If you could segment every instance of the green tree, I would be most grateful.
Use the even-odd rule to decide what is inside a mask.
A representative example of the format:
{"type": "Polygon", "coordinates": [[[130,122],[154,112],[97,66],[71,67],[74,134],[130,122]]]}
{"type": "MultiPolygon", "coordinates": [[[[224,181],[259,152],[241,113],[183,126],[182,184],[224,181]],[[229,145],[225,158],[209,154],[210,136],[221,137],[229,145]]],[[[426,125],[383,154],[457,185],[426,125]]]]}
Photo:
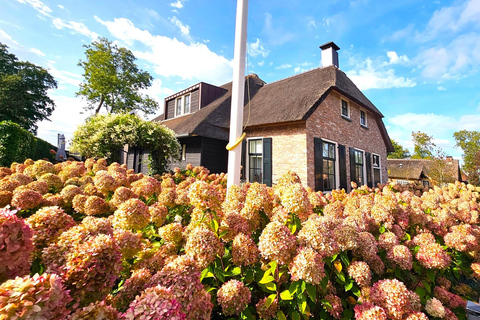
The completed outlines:
{"type": "Polygon", "coordinates": [[[436,146],[433,142],[433,136],[428,136],[430,135],[420,131],[412,132],[412,138],[414,145],[414,152],[411,158],[414,159],[433,159],[435,156],[436,146]]]}
{"type": "Polygon", "coordinates": [[[460,130],[462,131],[455,132],[453,136],[456,142],[456,147],[460,147],[463,152],[463,156],[464,164],[463,168],[465,172],[468,176],[469,182],[476,185],[480,185],[480,132],[476,131],[460,130]]]}
{"type": "Polygon", "coordinates": [[[71,150],[79,153],[87,157],[103,157],[110,161],[119,161],[121,151],[126,144],[132,147],[139,147],[149,151],[149,166],[151,174],[161,173],[165,171],[171,159],[176,159],[179,157],[180,145],[177,140],[173,131],[158,123],[149,121],[144,121],[135,115],[127,114],[110,114],[108,115],[96,115],[91,117],[86,120],[85,124],[78,126],[73,135],[71,150]]]}
{"type": "Polygon", "coordinates": [[[84,69],[84,80],[76,94],[86,99],[88,103],[86,110],[94,110],[97,115],[103,106],[109,113],[122,113],[137,110],[141,111],[147,114],[153,114],[158,107],[158,103],[146,95],[141,95],[140,90],[150,87],[153,79],[148,72],[139,69],[135,62],[136,58],[131,51],[125,48],[117,46],[105,38],[102,38],[84,46],[86,49],[85,53],[86,57],[85,61],[80,61],[78,65],[84,69]]]}
{"type": "Polygon", "coordinates": [[[0,43],[0,121],[11,121],[18,124],[23,128],[35,134],[37,130],[37,122],[44,120],[48,120],[54,110],[55,106],[54,101],[48,97],[47,92],[50,89],[56,88],[57,84],[53,77],[46,70],[41,67],[26,61],[19,61],[15,55],[8,52],[6,45],[0,43]]]}
{"type": "Polygon", "coordinates": [[[401,145],[394,140],[392,138],[391,141],[395,151],[388,154],[388,158],[391,159],[402,159],[409,158],[410,156],[410,151],[407,149],[406,149],[401,145]]]}

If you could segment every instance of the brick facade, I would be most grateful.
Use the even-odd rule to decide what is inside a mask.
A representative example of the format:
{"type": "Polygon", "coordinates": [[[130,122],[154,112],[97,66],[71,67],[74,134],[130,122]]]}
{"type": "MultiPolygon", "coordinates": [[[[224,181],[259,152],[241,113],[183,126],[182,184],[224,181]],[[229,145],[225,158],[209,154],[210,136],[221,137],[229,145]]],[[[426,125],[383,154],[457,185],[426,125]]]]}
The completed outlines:
{"type": "Polygon", "coordinates": [[[247,130],[247,138],[272,137],[272,177],[273,183],[277,182],[279,177],[289,170],[296,172],[304,184],[315,190],[314,145],[314,137],[319,138],[345,145],[346,149],[347,183],[350,189],[350,160],[348,156],[348,148],[353,147],[371,153],[380,155],[381,161],[381,180],[383,184],[388,181],[386,164],[387,155],[386,146],[375,118],[373,114],[362,108],[367,114],[367,128],[360,126],[360,106],[332,90],[307,121],[259,128],[252,128],[247,130]],[[350,121],[341,117],[341,99],[348,101],[350,112],[350,121]]]}

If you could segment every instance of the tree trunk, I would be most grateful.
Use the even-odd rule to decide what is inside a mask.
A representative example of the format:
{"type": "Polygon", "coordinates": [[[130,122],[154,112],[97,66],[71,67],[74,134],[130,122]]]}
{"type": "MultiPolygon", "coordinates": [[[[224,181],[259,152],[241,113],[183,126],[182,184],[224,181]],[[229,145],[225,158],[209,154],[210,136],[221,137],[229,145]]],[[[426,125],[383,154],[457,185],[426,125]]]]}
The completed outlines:
{"type": "Polygon", "coordinates": [[[104,102],[104,96],[102,95],[100,102],[95,112],[95,115],[98,114],[104,102]]]}

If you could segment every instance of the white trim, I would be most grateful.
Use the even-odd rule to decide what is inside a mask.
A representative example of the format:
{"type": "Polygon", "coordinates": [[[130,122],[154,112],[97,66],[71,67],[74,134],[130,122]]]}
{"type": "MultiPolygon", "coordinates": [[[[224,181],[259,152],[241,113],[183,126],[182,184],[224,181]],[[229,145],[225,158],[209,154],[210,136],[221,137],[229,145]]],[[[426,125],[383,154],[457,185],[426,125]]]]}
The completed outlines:
{"type": "Polygon", "coordinates": [[[192,104],[192,100],[191,93],[187,93],[187,94],[180,96],[179,96],[175,98],[174,111],[175,118],[182,116],[187,115],[191,113],[192,104]],[[190,103],[188,112],[185,112],[185,105],[186,97],[188,96],[190,97],[189,102],[190,103]],[[181,104],[180,109],[180,113],[177,113],[177,108],[179,99],[181,101],[180,104],[181,104]]]}
{"type": "MultiPolygon", "coordinates": [[[[372,154],[372,164],[371,162],[372,170],[373,177],[372,178],[372,182],[374,182],[374,174],[373,170],[379,170],[380,172],[380,184],[382,184],[382,165],[381,156],[379,154],[373,153],[372,154]],[[373,155],[378,156],[379,161],[379,165],[378,169],[373,166],[373,155]]],[[[374,187],[376,187],[375,185],[374,187]]]]}
{"type": "MultiPolygon", "coordinates": [[[[250,172],[249,167],[249,149],[250,151],[249,145],[249,141],[254,140],[261,140],[262,142],[262,160],[261,164],[262,176],[262,181],[263,179],[263,172],[264,174],[263,161],[264,154],[263,145],[263,139],[266,137],[250,137],[246,139],[246,147],[245,158],[246,156],[245,163],[245,176],[246,182],[249,182],[250,181],[249,176],[250,172]]],[[[263,182],[264,181],[260,182],[263,183],[263,182]]]]}
{"type": "Polygon", "coordinates": [[[175,98],[175,117],[177,117],[183,114],[183,96],[182,96],[175,98]],[[180,113],[178,113],[178,101],[180,101],[180,113]]]}
{"type": "Polygon", "coordinates": [[[189,93],[183,96],[183,103],[182,110],[183,114],[187,114],[191,113],[191,105],[192,107],[191,98],[191,94],[189,93]],[[188,112],[185,112],[186,101],[186,97],[189,97],[189,107],[188,112]]]}
{"type": "MultiPolygon", "coordinates": [[[[339,169],[339,160],[338,143],[329,139],[321,138],[321,140],[330,143],[335,144],[335,185],[333,189],[333,190],[338,189],[339,189],[340,184],[339,169]]],[[[323,160],[323,144],[321,149],[322,155],[322,162],[323,160]]],[[[323,171],[322,174],[323,176],[323,171]]]]}

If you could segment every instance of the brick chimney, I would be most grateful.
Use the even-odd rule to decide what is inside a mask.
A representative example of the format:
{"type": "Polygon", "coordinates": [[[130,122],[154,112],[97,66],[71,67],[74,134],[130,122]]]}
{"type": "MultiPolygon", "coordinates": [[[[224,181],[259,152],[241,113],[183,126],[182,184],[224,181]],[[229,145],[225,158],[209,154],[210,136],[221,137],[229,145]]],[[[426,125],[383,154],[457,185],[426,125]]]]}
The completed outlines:
{"type": "Polygon", "coordinates": [[[451,156],[446,156],[446,161],[452,163],[453,161],[453,157],[451,156]]]}
{"type": "Polygon", "coordinates": [[[320,46],[321,51],[322,49],[321,57],[322,63],[322,67],[326,67],[331,65],[335,65],[338,69],[339,67],[338,50],[340,50],[340,48],[333,42],[329,42],[320,46]]]}

